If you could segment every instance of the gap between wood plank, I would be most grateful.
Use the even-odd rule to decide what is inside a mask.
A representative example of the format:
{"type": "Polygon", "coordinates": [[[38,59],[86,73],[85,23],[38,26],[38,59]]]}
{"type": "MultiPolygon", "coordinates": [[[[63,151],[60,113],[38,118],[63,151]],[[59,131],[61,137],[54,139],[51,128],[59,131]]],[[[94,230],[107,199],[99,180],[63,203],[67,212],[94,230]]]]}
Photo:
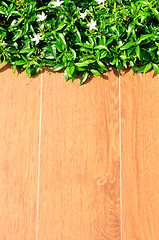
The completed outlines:
{"type": "Polygon", "coordinates": [[[41,124],[42,108],[42,91],[43,75],[43,70],[42,68],[41,75],[41,80],[40,95],[40,112],[39,127],[39,145],[38,160],[38,176],[37,191],[37,209],[36,224],[36,240],[38,240],[38,224],[39,208],[39,193],[40,177],[40,155],[41,139],[41,124]]]}
{"type": "Polygon", "coordinates": [[[120,74],[119,76],[119,146],[120,162],[120,226],[121,240],[122,240],[122,170],[121,155],[121,83],[120,74]]]}

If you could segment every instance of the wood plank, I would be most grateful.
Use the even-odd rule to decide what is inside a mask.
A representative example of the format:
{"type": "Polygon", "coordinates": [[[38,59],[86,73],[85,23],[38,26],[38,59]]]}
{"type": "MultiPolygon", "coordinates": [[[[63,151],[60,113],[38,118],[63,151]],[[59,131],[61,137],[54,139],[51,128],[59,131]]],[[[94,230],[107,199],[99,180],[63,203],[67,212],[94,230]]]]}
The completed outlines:
{"type": "Polygon", "coordinates": [[[90,240],[115,240],[120,239],[120,200],[119,195],[120,191],[119,180],[119,119],[118,77],[112,72],[103,76],[94,78],[79,88],[79,79],[72,84],[71,81],[65,82],[63,73],[54,73],[44,72],[43,91],[42,122],[41,151],[40,191],[39,206],[39,226],[38,239],[41,240],[90,240]]]}
{"type": "Polygon", "coordinates": [[[123,202],[122,200],[123,230],[123,240],[155,240],[159,239],[159,181],[159,77],[154,72],[150,72],[145,75],[137,74],[133,76],[132,71],[130,71],[121,77],[121,98],[122,134],[121,132],[122,140],[122,152],[121,156],[122,168],[122,193],[123,202]]]}
{"type": "Polygon", "coordinates": [[[16,73],[14,74],[9,64],[5,65],[0,65],[0,146],[0,239],[7,240],[33,240],[36,236],[36,210],[37,188],[38,151],[39,117],[40,87],[40,76],[32,79],[28,78],[24,72],[20,76],[16,73]]]}

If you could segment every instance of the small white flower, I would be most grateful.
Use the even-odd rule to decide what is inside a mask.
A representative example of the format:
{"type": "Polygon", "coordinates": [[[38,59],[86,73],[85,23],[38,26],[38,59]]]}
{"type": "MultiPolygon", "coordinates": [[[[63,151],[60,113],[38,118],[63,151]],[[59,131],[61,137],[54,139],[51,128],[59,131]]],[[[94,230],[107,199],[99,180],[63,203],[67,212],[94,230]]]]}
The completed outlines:
{"type": "Polygon", "coordinates": [[[80,17],[83,19],[86,17],[87,13],[86,11],[83,13],[80,12],[80,17]]]}
{"type": "Polygon", "coordinates": [[[96,25],[96,21],[93,21],[91,18],[91,23],[88,23],[87,26],[89,26],[89,30],[91,31],[92,29],[97,30],[96,25]]]}
{"type": "Polygon", "coordinates": [[[1,42],[3,41],[0,41],[0,46],[5,46],[6,42],[5,44],[5,41],[1,42]]]}
{"type": "Polygon", "coordinates": [[[39,14],[37,14],[38,19],[36,20],[39,21],[44,21],[47,17],[43,11],[41,15],[39,14]]]}
{"type": "Polygon", "coordinates": [[[104,4],[104,1],[106,0],[94,0],[99,3],[97,4],[104,4]]]}
{"type": "Polygon", "coordinates": [[[38,44],[42,37],[41,34],[39,35],[34,34],[34,36],[31,40],[36,42],[36,44],[38,44]]]}
{"type": "Polygon", "coordinates": [[[51,2],[51,4],[55,7],[59,7],[64,1],[57,0],[56,2],[51,2]]]}
{"type": "Polygon", "coordinates": [[[90,14],[91,14],[91,13],[87,8],[85,11],[90,14]]]}

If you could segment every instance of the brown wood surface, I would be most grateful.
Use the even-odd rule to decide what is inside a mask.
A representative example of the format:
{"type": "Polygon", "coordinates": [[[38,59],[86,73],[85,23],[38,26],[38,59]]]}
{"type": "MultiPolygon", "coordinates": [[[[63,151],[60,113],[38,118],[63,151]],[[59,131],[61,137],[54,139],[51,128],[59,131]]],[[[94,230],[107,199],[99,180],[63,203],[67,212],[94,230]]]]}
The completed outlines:
{"type": "Polygon", "coordinates": [[[40,77],[29,79],[24,72],[23,74],[18,76],[17,73],[13,74],[13,71],[8,64],[6,65],[0,65],[0,240],[33,240],[36,236],[36,210],[37,188],[38,151],[39,117],[40,82],[40,77]]]}
{"type": "Polygon", "coordinates": [[[40,193],[39,198],[39,225],[38,240],[120,240],[120,201],[119,194],[120,190],[119,181],[119,118],[118,77],[111,71],[110,75],[106,74],[104,78],[97,77],[79,88],[79,80],[76,80],[72,85],[71,81],[65,82],[63,74],[44,72],[43,89],[42,124],[41,147],[40,193]]]}
{"type": "Polygon", "coordinates": [[[132,71],[130,71],[121,78],[121,113],[122,119],[121,132],[122,142],[121,140],[122,152],[121,156],[122,168],[122,206],[123,240],[159,240],[159,77],[153,72],[147,73],[146,75],[136,74],[133,76],[132,71]]]}
{"type": "Polygon", "coordinates": [[[31,79],[26,76],[25,72],[20,75],[14,74],[10,66],[0,65],[0,201],[0,239],[5,240],[159,240],[159,234],[159,120],[159,76],[152,71],[145,75],[137,74],[133,75],[132,70],[121,74],[121,157],[119,149],[119,83],[117,74],[112,71],[102,77],[95,77],[79,88],[79,78],[72,85],[71,81],[65,82],[63,73],[53,73],[47,70],[43,75],[42,113],[40,175],[38,233],[38,239],[36,239],[38,166],[40,108],[40,75],[31,79]],[[120,229],[120,160],[121,158],[122,184],[121,192],[122,196],[122,239],[120,229]]]}

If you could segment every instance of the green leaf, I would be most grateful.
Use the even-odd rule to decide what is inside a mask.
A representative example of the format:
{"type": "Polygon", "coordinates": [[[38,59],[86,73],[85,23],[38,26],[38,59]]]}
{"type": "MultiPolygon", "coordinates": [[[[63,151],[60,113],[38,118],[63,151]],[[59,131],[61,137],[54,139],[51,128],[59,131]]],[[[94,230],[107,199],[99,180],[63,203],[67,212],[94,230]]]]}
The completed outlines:
{"type": "Polygon", "coordinates": [[[85,48],[92,49],[92,45],[85,43],[76,43],[76,45],[79,45],[85,48]]]}
{"type": "Polygon", "coordinates": [[[128,39],[131,33],[132,33],[133,25],[130,24],[128,27],[127,32],[127,37],[128,39]]]}
{"type": "Polygon", "coordinates": [[[158,75],[159,73],[159,65],[154,63],[152,63],[153,68],[157,73],[158,75]]]}
{"type": "Polygon", "coordinates": [[[114,41],[115,39],[115,37],[113,37],[109,39],[106,43],[106,45],[108,45],[114,41]]]}
{"type": "Polygon", "coordinates": [[[69,79],[69,74],[68,69],[67,67],[64,71],[64,76],[66,81],[70,80],[69,79]]]}
{"type": "Polygon", "coordinates": [[[31,70],[30,66],[27,66],[26,68],[26,72],[29,77],[31,74],[31,70]]]}
{"type": "Polygon", "coordinates": [[[122,67],[122,64],[120,60],[118,59],[116,59],[116,66],[119,71],[119,76],[121,71],[122,67]]]}
{"type": "Polygon", "coordinates": [[[20,53],[29,53],[33,50],[28,48],[24,48],[20,50],[20,53]]]}
{"type": "Polygon", "coordinates": [[[81,85],[86,81],[89,74],[87,73],[89,72],[84,72],[84,73],[81,79],[80,84],[81,85]]]}
{"type": "Polygon", "coordinates": [[[54,44],[56,45],[54,45],[56,49],[60,52],[63,52],[61,45],[57,43],[54,44]]]}
{"type": "Polygon", "coordinates": [[[71,66],[69,69],[70,74],[73,75],[73,74],[75,70],[75,66],[71,66]]]}
{"type": "Polygon", "coordinates": [[[6,15],[7,15],[7,11],[4,7],[0,7],[0,13],[6,15]]]}
{"type": "Polygon", "coordinates": [[[76,71],[82,72],[87,70],[89,68],[87,67],[76,67],[76,71]]]}
{"type": "Polygon", "coordinates": [[[145,68],[145,66],[143,66],[137,71],[139,73],[143,73],[145,68]]]}
{"type": "Polygon", "coordinates": [[[63,24],[59,26],[56,30],[56,31],[60,31],[62,29],[67,25],[65,24],[63,24]]]}
{"type": "Polygon", "coordinates": [[[72,75],[72,83],[76,78],[76,72],[74,70],[74,73],[72,75]]]}
{"type": "Polygon", "coordinates": [[[136,45],[135,51],[136,49],[136,54],[139,59],[140,60],[141,60],[140,53],[140,49],[139,44],[137,47],[136,45]]]}
{"type": "Polygon", "coordinates": [[[125,50],[130,48],[135,45],[135,42],[131,42],[131,41],[125,44],[125,45],[121,47],[121,50],[125,50]]]}
{"type": "Polygon", "coordinates": [[[21,66],[19,65],[23,65],[27,62],[23,60],[19,60],[15,62],[15,64],[21,66]]]}
{"type": "Polygon", "coordinates": [[[52,53],[46,53],[45,56],[46,59],[55,59],[55,58],[52,53]]]}
{"type": "Polygon", "coordinates": [[[102,53],[101,51],[100,59],[105,58],[107,55],[107,51],[103,51],[102,53]]]}
{"type": "Polygon", "coordinates": [[[99,71],[92,69],[89,70],[95,75],[100,76],[101,76],[101,73],[99,71]]]}
{"type": "Polygon", "coordinates": [[[67,46],[64,35],[61,33],[59,33],[59,37],[61,41],[64,45],[65,46],[67,46]]]}
{"type": "Polygon", "coordinates": [[[158,9],[155,9],[151,8],[151,9],[153,13],[156,17],[159,21],[159,11],[156,10],[158,9]]]}
{"type": "Polygon", "coordinates": [[[31,76],[34,76],[40,71],[41,67],[39,66],[34,66],[31,70],[31,76]]]}
{"type": "Polygon", "coordinates": [[[145,73],[150,70],[151,66],[152,68],[152,63],[149,63],[140,68],[137,72],[141,73],[145,73]]]}
{"type": "Polygon", "coordinates": [[[109,49],[105,46],[103,45],[99,45],[95,47],[93,48],[95,49],[103,50],[102,49],[108,50],[109,49]]]}
{"type": "Polygon", "coordinates": [[[151,66],[152,68],[152,63],[150,63],[145,66],[144,73],[146,73],[149,69],[150,71],[151,66]]]}
{"type": "Polygon", "coordinates": [[[127,56],[125,55],[120,55],[120,58],[123,60],[127,59],[127,56]]]}
{"type": "Polygon", "coordinates": [[[17,31],[16,35],[11,39],[14,41],[15,41],[21,37],[22,35],[22,30],[17,30],[17,31]]]}
{"type": "Polygon", "coordinates": [[[151,57],[149,53],[148,54],[148,49],[147,51],[140,49],[140,56],[142,60],[142,61],[146,61],[149,62],[151,57]]]}
{"type": "Polygon", "coordinates": [[[101,61],[97,60],[98,65],[102,68],[101,69],[105,70],[105,71],[109,72],[107,68],[101,61]]]}
{"type": "Polygon", "coordinates": [[[11,22],[11,26],[14,27],[18,26],[23,20],[23,18],[20,18],[19,21],[16,21],[15,19],[11,22]]]}
{"type": "Polygon", "coordinates": [[[4,6],[8,8],[7,2],[6,4],[4,1],[3,1],[0,3],[4,6]]]}
{"type": "Polygon", "coordinates": [[[89,65],[89,63],[92,63],[88,61],[84,61],[84,62],[75,63],[75,66],[81,67],[85,67],[89,65]]]}
{"type": "Polygon", "coordinates": [[[147,39],[150,38],[154,37],[154,34],[145,34],[147,35],[142,35],[139,39],[138,41],[137,39],[137,44],[138,44],[147,39]]]}
{"type": "Polygon", "coordinates": [[[73,58],[75,61],[76,57],[76,53],[74,49],[70,48],[70,52],[71,51],[73,55],[73,58]]]}
{"type": "Polygon", "coordinates": [[[6,29],[2,27],[0,27],[0,30],[5,31],[6,31],[6,29]]]}
{"type": "Polygon", "coordinates": [[[56,48],[54,44],[51,46],[50,45],[51,52],[54,58],[56,59],[56,55],[57,51],[56,53],[56,48]]]}
{"type": "Polygon", "coordinates": [[[58,64],[57,65],[53,67],[54,68],[50,70],[54,71],[59,71],[64,68],[64,64],[62,63],[58,64]]]}

